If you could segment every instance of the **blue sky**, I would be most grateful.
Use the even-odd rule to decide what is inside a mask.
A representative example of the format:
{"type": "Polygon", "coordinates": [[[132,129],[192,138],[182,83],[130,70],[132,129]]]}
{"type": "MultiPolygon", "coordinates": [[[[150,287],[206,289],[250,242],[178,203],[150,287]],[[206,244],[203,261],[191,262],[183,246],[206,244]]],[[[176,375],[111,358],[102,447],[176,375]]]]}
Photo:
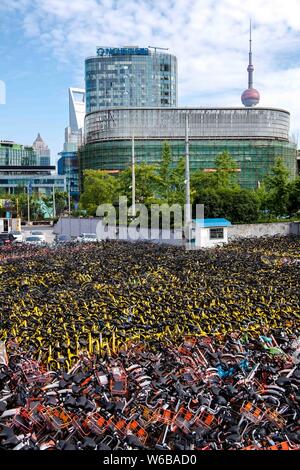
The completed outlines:
{"type": "Polygon", "coordinates": [[[217,0],[35,0],[0,0],[0,78],[6,85],[6,105],[0,105],[0,139],[6,139],[30,145],[39,131],[51,149],[53,162],[57,160],[57,152],[61,150],[64,138],[64,129],[68,122],[68,86],[80,87],[84,85],[84,57],[94,55],[97,45],[118,46],[132,44],[144,47],[149,45],[169,47],[171,52],[177,55],[179,63],[179,104],[198,106],[240,106],[240,95],[247,85],[248,36],[249,18],[253,20],[254,61],[255,67],[254,84],[261,94],[261,106],[283,107],[291,112],[291,133],[298,137],[300,128],[300,0],[217,0]]]}

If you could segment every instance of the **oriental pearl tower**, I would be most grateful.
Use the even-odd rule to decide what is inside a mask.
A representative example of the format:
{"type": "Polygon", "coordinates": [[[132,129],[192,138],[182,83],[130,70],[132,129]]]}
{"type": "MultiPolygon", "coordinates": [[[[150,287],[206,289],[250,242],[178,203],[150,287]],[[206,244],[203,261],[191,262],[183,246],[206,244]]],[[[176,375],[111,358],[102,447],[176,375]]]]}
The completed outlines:
{"type": "Polygon", "coordinates": [[[260,100],[260,96],[259,92],[255,89],[253,87],[253,77],[254,67],[252,63],[252,29],[251,20],[250,22],[250,37],[249,60],[249,64],[247,69],[248,73],[248,89],[244,91],[241,97],[242,102],[245,107],[253,107],[257,105],[258,104],[260,100]]]}

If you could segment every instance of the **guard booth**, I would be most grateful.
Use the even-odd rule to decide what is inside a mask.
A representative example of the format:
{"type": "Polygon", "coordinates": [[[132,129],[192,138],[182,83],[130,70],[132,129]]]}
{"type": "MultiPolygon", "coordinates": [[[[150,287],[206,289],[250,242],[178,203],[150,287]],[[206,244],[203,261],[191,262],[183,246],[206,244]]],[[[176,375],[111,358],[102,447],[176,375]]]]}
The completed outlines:
{"type": "Polygon", "coordinates": [[[9,218],[0,218],[0,233],[6,232],[7,233],[11,232],[12,231],[21,231],[21,218],[13,218],[7,217],[9,218]]]}
{"type": "Polygon", "coordinates": [[[212,248],[216,246],[221,245],[228,243],[228,227],[231,226],[231,222],[226,219],[220,218],[215,218],[211,219],[194,219],[193,224],[195,232],[194,233],[195,247],[202,248],[212,248]]]}

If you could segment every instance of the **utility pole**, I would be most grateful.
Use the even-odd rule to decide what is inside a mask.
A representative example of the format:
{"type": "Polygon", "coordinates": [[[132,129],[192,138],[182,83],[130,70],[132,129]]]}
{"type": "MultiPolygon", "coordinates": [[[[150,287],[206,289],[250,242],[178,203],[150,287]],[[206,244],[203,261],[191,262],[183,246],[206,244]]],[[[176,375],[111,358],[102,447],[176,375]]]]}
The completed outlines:
{"type": "Polygon", "coordinates": [[[55,187],[53,184],[53,220],[56,216],[56,210],[55,195],[55,187]]]}
{"type": "Polygon", "coordinates": [[[71,182],[69,178],[68,193],[68,208],[69,218],[71,214],[71,182]]]}
{"type": "Polygon", "coordinates": [[[30,222],[30,195],[32,190],[32,186],[31,183],[28,183],[27,188],[27,208],[28,218],[27,216],[28,222],[28,226],[30,222]]]}
{"type": "Polygon", "coordinates": [[[27,191],[27,206],[28,218],[27,216],[28,222],[28,226],[30,222],[30,198],[29,191],[27,191]]]}
{"type": "Polygon", "coordinates": [[[185,219],[185,226],[186,234],[188,233],[189,238],[189,231],[191,220],[191,214],[190,191],[190,179],[189,156],[189,120],[188,111],[186,111],[185,120],[185,197],[186,195],[185,202],[185,213],[184,211],[185,219]]]}
{"type": "Polygon", "coordinates": [[[136,197],[135,191],[136,189],[135,176],[135,149],[134,134],[132,134],[132,217],[135,217],[136,213],[135,201],[136,197]]]}

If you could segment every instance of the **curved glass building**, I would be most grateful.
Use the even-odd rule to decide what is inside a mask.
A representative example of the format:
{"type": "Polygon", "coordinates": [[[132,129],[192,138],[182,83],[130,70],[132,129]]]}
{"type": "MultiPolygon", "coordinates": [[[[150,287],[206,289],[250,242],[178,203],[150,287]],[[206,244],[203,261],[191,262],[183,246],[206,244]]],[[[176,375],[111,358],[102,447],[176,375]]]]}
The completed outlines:
{"type": "Polygon", "coordinates": [[[175,56],[165,52],[159,52],[155,49],[133,47],[115,48],[98,47],[96,56],[85,59],[86,107],[86,113],[105,108],[120,107],[177,107],[177,60],[175,56]]]}
{"type": "Polygon", "coordinates": [[[79,151],[79,164],[81,176],[84,169],[100,169],[114,173],[125,169],[131,165],[131,145],[132,134],[135,138],[135,153],[137,163],[158,163],[161,158],[163,141],[168,141],[171,145],[174,164],[184,155],[185,143],[185,115],[189,114],[190,166],[191,170],[201,169],[205,171],[214,171],[216,157],[226,149],[237,162],[239,183],[246,188],[256,188],[273,165],[276,157],[281,156],[289,170],[291,177],[295,177],[297,148],[289,139],[290,113],[284,110],[271,108],[158,108],[118,108],[116,109],[105,109],[87,114],[85,121],[85,144],[79,151]]]}

